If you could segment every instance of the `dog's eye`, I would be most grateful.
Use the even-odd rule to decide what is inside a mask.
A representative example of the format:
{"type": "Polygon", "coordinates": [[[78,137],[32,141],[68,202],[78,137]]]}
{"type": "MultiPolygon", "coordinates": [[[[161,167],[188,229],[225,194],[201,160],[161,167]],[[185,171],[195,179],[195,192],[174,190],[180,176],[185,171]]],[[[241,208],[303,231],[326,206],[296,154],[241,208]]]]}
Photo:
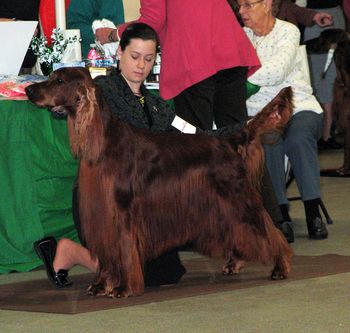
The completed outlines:
{"type": "Polygon", "coordinates": [[[59,78],[55,81],[57,81],[57,83],[61,84],[65,82],[61,79],[59,78]]]}

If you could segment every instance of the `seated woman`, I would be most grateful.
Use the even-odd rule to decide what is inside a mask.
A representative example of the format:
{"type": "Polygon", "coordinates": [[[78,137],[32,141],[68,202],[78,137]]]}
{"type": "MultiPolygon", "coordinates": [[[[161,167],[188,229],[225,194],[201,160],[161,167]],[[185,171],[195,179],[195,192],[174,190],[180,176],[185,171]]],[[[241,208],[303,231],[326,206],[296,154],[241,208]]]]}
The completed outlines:
{"type": "MultiPolygon", "coordinates": [[[[171,125],[176,116],[164,100],[150,93],[142,84],[150,72],[155,60],[158,41],[155,31],[146,24],[135,23],[128,26],[122,36],[117,53],[119,60],[119,70],[114,69],[109,76],[99,76],[93,81],[101,87],[105,98],[114,114],[120,119],[137,127],[147,129],[154,132],[177,130],[171,125]]],[[[92,272],[96,272],[98,268],[98,261],[93,259],[85,246],[84,240],[81,236],[77,200],[77,187],[73,192],[73,216],[82,245],[76,243],[69,239],[62,239],[57,243],[53,237],[48,237],[34,243],[35,251],[44,262],[49,279],[58,287],[65,287],[71,285],[68,276],[68,270],[77,264],[85,267],[92,272]]],[[[178,255],[177,249],[164,254],[160,257],[145,263],[145,286],[156,286],[177,283],[185,272],[178,255]]],[[[238,124],[233,126],[220,129],[216,131],[217,136],[231,133],[243,124],[238,124]]],[[[189,124],[185,128],[190,128],[193,133],[199,130],[189,124]]],[[[184,122],[180,120],[182,129],[184,122]]]]}
{"type": "Polygon", "coordinates": [[[275,18],[271,13],[272,0],[259,0],[254,2],[249,0],[238,0],[240,15],[244,24],[244,29],[256,50],[260,60],[262,67],[249,78],[250,82],[261,87],[259,91],[247,100],[248,115],[253,116],[267,104],[283,87],[292,86],[294,95],[294,113],[289,124],[284,133],[283,137],[277,144],[265,147],[266,162],[270,174],[281,211],[285,221],[281,229],[292,237],[293,231],[290,217],[288,211],[288,200],[286,194],[285,163],[285,155],[288,156],[305,207],[306,219],[309,237],[313,239],[323,239],[328,237],[328,232],[326,226],[322,220],[319,212],[320,192],[320,173],[317,152],[317,141],[321,137],[323,116],[321,106],[312,94],[312,90],[305,77],[299,52],[300,32],[295,25],[275,18]]]}

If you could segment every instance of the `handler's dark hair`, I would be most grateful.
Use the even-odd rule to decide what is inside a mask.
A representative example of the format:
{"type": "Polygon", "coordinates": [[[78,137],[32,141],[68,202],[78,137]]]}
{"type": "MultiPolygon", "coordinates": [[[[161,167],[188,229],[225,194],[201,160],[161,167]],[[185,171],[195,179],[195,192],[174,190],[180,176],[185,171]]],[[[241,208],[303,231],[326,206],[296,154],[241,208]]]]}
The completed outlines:
{"type": "Polygon", "coordinates": [[[123,51],[124,51],[126,47],[130,44],[131,40],[132,39],[153,40],[156,44],[156,50],[158,49],[159,43],[158,35],[154,29],[148,25],[143,23],[130,23],[124,31],[121,37],[119,45],[123,51]]]}

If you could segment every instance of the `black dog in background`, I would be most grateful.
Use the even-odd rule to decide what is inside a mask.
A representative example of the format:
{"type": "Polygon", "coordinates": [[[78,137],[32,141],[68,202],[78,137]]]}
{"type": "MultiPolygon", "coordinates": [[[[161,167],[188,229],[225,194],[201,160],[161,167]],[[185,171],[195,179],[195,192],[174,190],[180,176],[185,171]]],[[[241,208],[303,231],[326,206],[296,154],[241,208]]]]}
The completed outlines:
{"type": "Polygon", "coordinates": [[[327,58],[328,66],[326,65],[325,69],[321,77],[324,78],[331,62],[333,59],[335,50],[339,42],[346,40],[350,38],[348,33],[344,29],[332,28],[334,29],[329,29],[322,31],[319,37],[309,40],[305,42],[306,48],[308,54],[328,54],[329,61],[327,58]]]}
{"type": "Polygon", "coordinates": [[[320,54],[327,53],[331,49],[335,49],[338,43],[344,40],[349,39],[349,35],[346,31],[342,29],[333,28],[331,29],[327,29],[321,32],[320,36],[316,38],[309,40],[305,42],[306,48],[308,53],[320,54]]]}

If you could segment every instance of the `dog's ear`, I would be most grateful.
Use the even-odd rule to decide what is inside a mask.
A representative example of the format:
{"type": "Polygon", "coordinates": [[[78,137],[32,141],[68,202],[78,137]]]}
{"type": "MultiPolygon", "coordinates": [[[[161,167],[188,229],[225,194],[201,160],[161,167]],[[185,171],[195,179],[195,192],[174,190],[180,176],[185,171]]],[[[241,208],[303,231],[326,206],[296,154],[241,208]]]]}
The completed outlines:
{"type": "Polygon", "coordinates": [[[77,105],[86,101],[88,90],[87,92],[87,87],[81,82],[77,82],[76,87],[76,93],[74,99],[75,105],[77,105]]]}
{"type": "Polygon", "coordinates": [[[100,106],[97,101],[96,96],[96,87],[91,85],[87,87],[81,86],[76,92],[76,103],[77,101],[76,114],[69,118],[73,119],[73,126],[74,130],[72,131],[73,137],[71,137],[71,148],[75,156],[83,158],[93,163],[98,160],[104,146],[105,139],[104,134],[104,124],[99,110],[100,106]]]}

